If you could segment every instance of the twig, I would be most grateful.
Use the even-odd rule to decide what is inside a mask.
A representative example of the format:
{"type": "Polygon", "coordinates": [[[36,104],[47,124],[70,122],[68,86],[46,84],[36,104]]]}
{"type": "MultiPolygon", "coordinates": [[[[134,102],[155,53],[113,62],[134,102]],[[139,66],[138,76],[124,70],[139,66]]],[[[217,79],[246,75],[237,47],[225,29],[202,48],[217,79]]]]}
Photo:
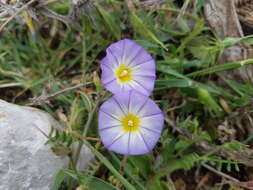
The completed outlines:
{"type": "Polygon", "coordinates": [[[220,171],[219,171],[212,167],[204,163],[200,164],[207,169],[215,173],[220,176],[225,178],[229,180],[237,183],[240,182],[239,180],[228,175],[220,171]]]}
{"type": "Polygon", "coordinates": [[[182,103],[182,104],[179,105],[168,109],[167,112],[168,112],[178,109],[182,107],[186,104],[186,103],[185,99],[182,103]]]}
{"type": "Polygon", "coordinates": [[[119,170],[122,175],[124,170],[124,169],[128,159],[128,155],[124,155],[123,159],[120,165],[120,169],[119,170]]]}
{"type": "Polygon", "coordinates": [[[212,167],[204,163],[200,164],[207,169],[213,172],[222,177],[224,177],[227,184],[232,184],[230,183],[237,185],[241,187],[243,187],[247,189],[252,190],[253,188],[253,182],[251,181],[242,182],[237,179],[226,174],[220,171],[219,171],[212,167]]]}
{"type": "Polygon", "coordinates": [[[99,138],[87,137],[82,136],[81,134],[76,131],[71,131],[73,130],[67,132],[72,136],[77,138],[81,140],[91,141],[95,141],[100,142],[101,140],[99,138]]]}
{"type": "Polygon", "coordinates": [[[13,82],[15,83],[12,83],[0,84],[0,88],[7,88],[21,86],[21,84],[19,83],[13,82]]]}
{"type": "Polygon", "coordinates": [[[17,73],[9,71],[6,71],[0,68],[0,73],[4,75],[13,76],[20,77],[21,78],[25,78],[23,76],[17,73]]]}
{"type": "Polygon", "coordinates": [[[102,141],[98,138],[89,137],[85,137],[82,139],[89,141],[94,141],[99,142],[102,141]]]}
{"type": "Polygon", "coordinates": [[[19,9],[10,17],[0,26],[0,33],[2,31],[5,26],[19,14],[23,11],[30,5],[36,1],[38,0],[32,0],[30,1],[24,5],[19,9]]]}
{"type": "Polygon", "coordinates": [[[180,127],[176,126],[175,122],[170,119],[166,116],[165,117],[165,122],[170,126],[171,126],[174,131],[176,131],[181,134],[189,138],[190,140],[191,136],[188,130],[186,129],[178,128],[180,127]]]}
{"type": "Polygon", "coordinates": [[[175,184],[173,182],[169,173],[166,177],[167,181],[172,185],[169,186],[173,189],[171,190],[176,190],[175,184]]]}
{"type": "Polygon", "coordinates": [[[39,3],[36,7],[37,8],[39,8],[47,6],[50,4],[54,3],[60,0],[47,0],[49,1],[39,3]]]}
{"type": "Polygon", "coordinates": [[[133,0],[125,0],[125,2],[127,6],[130,11],[136,11],[136,9],[133,2],[131,1],[133,0]]]}
{"type": "Polygon", "coordinates": [[[177,16],[176,21],[177,21],[184,15],[187,8],[191,0],[186,0],[184,4],[183,5],[183,6],[180,11],[179,15],[177,16]]]}
{"type": "Polygon", "coordinates": [[[31,103],[31,104],[28,105],[39,105],[43,104],[47,102],[51,99],[60,95],[67,92],[75,90],[88,85],[89,84],[91,83],[82,83],[71,87],[60,90],[52,94],[48,95],[42,95],[38,97],[35,97],[30,99],[31,103]]]}
{"type": "Polygon", "coordinates": [[[175,0],[146,0],[146,1],[138,3],[137,6],[137,8],[144,8],[157,6],[163,3],[173,2],[175,0]]]}
{"type": "Polygon", "coordinates": [[[16,99],[21,96],[30,89],[26,88],[24,88],[23,90],[19,92],[12,98],[12,102],[15,102],[16,99]]]}

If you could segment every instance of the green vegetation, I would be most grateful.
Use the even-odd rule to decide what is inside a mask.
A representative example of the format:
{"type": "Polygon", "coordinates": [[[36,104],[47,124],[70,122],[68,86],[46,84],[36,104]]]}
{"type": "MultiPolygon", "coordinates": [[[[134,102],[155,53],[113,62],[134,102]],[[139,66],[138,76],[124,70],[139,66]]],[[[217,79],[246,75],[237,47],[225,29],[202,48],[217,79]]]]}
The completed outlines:
{"type": "MultiPolygon", "coordinates": [[[[87,84],[80,88],[64,93],[38,105],[34,105],[48,112],[66,127],[66,132],[57,131],[55,136],[48,141],[55,146],[60,145],[57,150],[59,154],[71,157],[70,168],[59,172],[55,180],[54,190],[61,189],[83,189],[114,190],[118,189],[137,190],[173,190],[173,184],[177,187],[185,185],[187,190],[196,189],[221,189],[215,185],[221,181],[221,176],[205,167],[207,165],[242,181],[250,181],[246,158],[238,158],[238,153],[247,151],[253,146],[252,135],[248,130],[252,123],[252,102],[253,88],[249,81],[240,82],[226,78],[227,72],[239,68],[245,68],[249,64],[253,64],[253,59],[218,65],[217,60],[224,48],[229,47],[241,41],[251,43],[251,38],[238,39],[230,38],[223,40],[218,39],[213,35],[212,31],[204,20],[203,9],[204,0],[197,0],[192,9],[182,14],[180,9],[182,4],[175,2],[164,3],[160,7],[149,9],[132,9],[122,0],[99,0],[94,7],[89,9],[88,15],[80,18],[81,29],[74,27],[69,28],[58,21],[51,19],[42,20],[35,22],[37,33],[40,38],[39,43],[34,42],[26,26],[10,22],[1,37],[0,44],[0,98],[23,105],[31,105],[31,98],[54,93],[62,89],[82,83],[87,84]],[[97,123],[97,106],[111,95],[105,91],[100,81],[100,72],[99,61],[104,57],[106,47],[112,43],[123,38],[134,39],[153,55],[157,66],[157,76],[156,85],[152,97],[159,105],[165,114],[166,120],[162,136],[158,144],[152,153],[142,156],[129,156],[122,170],[123,157],[105,149],[99,141],[90,141],[87,137],[98,138],[97,123]],[[78,142],[81,147],[84,143],[89,147],[97,158],[86,171],[78,172],[75,167],[77,156],[68,152],[74,142],[78,142]]],[[[63,3],[56,3],[49,7],[64,14],[69,7],[63,3]]],[[[239,185],[231,180],[223,188],[233,190],[240,189],[239,185]]],[[[192,6],[192,1],[185,0],[188,6],[192,6]]]]}

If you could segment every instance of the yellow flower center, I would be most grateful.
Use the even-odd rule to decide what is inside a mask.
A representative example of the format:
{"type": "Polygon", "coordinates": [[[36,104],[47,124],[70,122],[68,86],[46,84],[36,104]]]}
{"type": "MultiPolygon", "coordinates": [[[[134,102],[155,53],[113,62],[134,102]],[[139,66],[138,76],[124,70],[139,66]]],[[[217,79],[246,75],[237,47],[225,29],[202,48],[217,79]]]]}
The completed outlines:
{"type": "Polygon", "coordinates": [[[130,113],[124,117],[121,121],[124,131],[129,132],[133,132],[139,130],[139,125],[140,121],[139,117],[136,116],[130,113]]]}
{"type": "Polygon", "coordinates": [[[116,75],[120,82],[128,82],[132,80],[131,76],[132,70],[124,65],[125,64],[121,64],[117,71],[116,70],[116,75]]]}

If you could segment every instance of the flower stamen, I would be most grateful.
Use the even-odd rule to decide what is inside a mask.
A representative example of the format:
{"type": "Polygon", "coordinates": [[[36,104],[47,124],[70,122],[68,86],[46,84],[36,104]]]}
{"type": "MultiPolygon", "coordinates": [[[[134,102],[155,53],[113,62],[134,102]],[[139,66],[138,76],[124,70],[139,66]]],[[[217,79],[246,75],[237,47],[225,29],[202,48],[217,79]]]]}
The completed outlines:
{"type": "Polygon", "coordinates": [[[122,82],[122,83],[131,81],[132,79],[131,75],[132,71],[131,69],[127,67],[123,64],[122,63],[116,72],[116,75],[119,81],[122,82]]]}
{"type": "Polygon", "coordinates": [[[126,76],[128,73],[128,72],[125,68],[125,71],[124,69],[120,75],[122,77],[126,76]]]}
{"type": "Polygon", "coordinates": [[[139,123],[140,121],[139,117],[138,117],[133,114],[130,113],[124,117],[121,121],[124,131],[128,132],[132,132],[140,130],[139,129],[139,123]]]}
{"type": "Polygon", "coordinates": [[[133,126],[133,121],[131,120],[128,121],[128,126],[133,126]]]}

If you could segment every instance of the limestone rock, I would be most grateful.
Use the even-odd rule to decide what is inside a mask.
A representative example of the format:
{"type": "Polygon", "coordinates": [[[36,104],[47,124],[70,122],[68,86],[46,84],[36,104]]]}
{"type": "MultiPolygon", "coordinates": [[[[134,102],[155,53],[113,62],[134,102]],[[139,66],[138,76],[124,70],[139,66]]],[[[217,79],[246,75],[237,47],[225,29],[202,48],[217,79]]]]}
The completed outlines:
{"type": "MultiPolygon", "coordinates": [[[[67,157],[64,158],[56,156],[51,150],[50,145],[45,145],[47,138],[38,129],[38,128],[47,134],[50,133],[52,124],[60,127],[59,123],[54,120],[46,113],[37,109],[11,104],[4,101],[0,100],[0,174],[0,190],[50,190],[54,181],[55,176],[60,169],[67,167],[68,161],[67,157]]],[[[85,168],[93,157],[88,148],[84,146],[81,152],[82,158],[80,159],[82,163],[77,164],[85,168]]]]}

